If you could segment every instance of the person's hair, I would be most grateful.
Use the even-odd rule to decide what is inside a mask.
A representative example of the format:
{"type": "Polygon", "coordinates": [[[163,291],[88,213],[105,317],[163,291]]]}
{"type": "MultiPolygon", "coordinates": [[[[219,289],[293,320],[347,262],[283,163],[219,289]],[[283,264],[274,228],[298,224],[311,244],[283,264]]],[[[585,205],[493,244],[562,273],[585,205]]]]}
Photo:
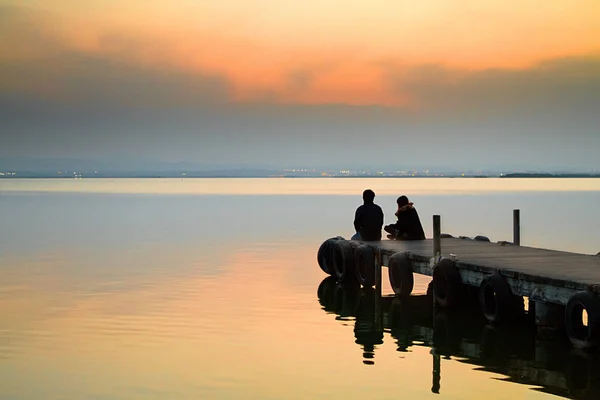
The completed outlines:
{"type": "Polygon", "coordinates": [[[368,189],[364,191],[362,196],[364,201],[367,202],[373,202],[375,197],[375,193],[372,190],[368,189]]]}
{"type": "Polygon", "coordinates": [[[408,204],[409,204],[409,200],[408,200],[407,196],[403,195],[397,198],[397,205],[400,207],[404,206],[408,204]]]}

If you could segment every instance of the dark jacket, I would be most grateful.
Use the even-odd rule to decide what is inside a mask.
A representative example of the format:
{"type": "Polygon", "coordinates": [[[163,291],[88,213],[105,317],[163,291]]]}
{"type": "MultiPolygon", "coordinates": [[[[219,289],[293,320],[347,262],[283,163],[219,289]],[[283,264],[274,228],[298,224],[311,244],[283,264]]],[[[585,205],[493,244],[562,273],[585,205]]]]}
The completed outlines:
{"type": "Polygon", "coordinates": [[[383,224],[384,217],[382,209],[377,204],[371,203],[365,203],[357,208],[355,213],[354,226],[357,232],[359,232],[361,236],[361,240],[370,241],[377,241],[381,240],[381,231],[383,224]]]}
{"type": "Polygon", "coordinates": [[[425,240],[425,235],[420,220],[419,216],[415,208],[410,203],[408,205],[401,207],[396,214],[398,218],[397,222],[393,226],[396,232],[396,238],[402,240],[425,240]]]}

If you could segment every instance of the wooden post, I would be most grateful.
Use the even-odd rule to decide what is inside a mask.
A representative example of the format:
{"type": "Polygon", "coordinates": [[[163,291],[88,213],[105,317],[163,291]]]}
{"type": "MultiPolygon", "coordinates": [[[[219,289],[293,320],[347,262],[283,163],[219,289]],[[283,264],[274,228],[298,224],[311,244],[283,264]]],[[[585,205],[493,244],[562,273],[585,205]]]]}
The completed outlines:
{"type": "Polygon", "coordinates": [[[433,218],[433,233],[434,239],[433,237],[434,243],[433,252],[434,257],[438,256],[441,252],[441,220],[439,215],[434,215],[433,218]]]}
{"type": "Polygon", "coordinates": [[[520,210],[516,209],[514,210],[513,211],[513,243],[518,246],[520,246],[520,210]]]}

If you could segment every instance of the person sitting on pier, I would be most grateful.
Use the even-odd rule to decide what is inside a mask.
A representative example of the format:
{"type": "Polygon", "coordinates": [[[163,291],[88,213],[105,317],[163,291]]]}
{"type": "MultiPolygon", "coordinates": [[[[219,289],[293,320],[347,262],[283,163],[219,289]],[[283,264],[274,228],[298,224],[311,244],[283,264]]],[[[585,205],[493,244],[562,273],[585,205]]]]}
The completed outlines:
{"type": "Polygon", "coordinates": [[[405,195],[398,197],[397,201],[398,209],[395,214],[398,218],[396,223],[385,226],[384,229],[389,234],[387,238],[401,240],[425,240],[425,235],[418,214],[411,201],[410,203],[408,199],[405,195]]]}
{"type": "Polygon", "coordinates": [[[356,234],[350,239],[354,240],[375,241],[381,240],[381,234],[384,218],[382,209],[376,204],[374,202],[375,193],[372,190],[368,189],[363,192],[363,198],[364,204],[358,207],[355,213],[354,224],[356,234]]]}

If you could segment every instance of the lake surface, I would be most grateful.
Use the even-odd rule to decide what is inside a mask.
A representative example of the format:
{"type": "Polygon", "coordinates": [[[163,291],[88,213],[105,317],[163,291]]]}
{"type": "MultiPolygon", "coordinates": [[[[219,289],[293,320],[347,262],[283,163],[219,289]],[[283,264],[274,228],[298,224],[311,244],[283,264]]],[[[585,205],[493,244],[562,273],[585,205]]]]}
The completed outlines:
{"type": "MultiPolygon", "coordinates": [[[[377,305],[371,291],[341,286],[326,278],[316,263],[316,250],[326,238],[339,235],[349,237],[353,233],[352,218],[364,188],[373,189],[389,223],[393,223],[396,197],[404,193],[414,202],[429,238],[433,213],[442,216],[442,231],[456,235],[487,235],[492,241],[512,239],[512,209],[521,209],[522,244],[591,254],[600,252],[600,179],[385,179],[178,179],[0,180],[0,399],[379,399],[444,397],[448,399],[581,398],[598,398],[600,377],[598,355],[576,352],[563,340],[543,340],[525,327],[510,330],[490,328],[478,315],[433,313],[426,292],[429,278],[417,276],[414,295],[408,300],[385,298],[377,305]],[[384,333],[372,325],[371,315],[377,306],[384,315],[384,333]]],[[[384,278],[384,295],[392,293],[384,278]]]]}

